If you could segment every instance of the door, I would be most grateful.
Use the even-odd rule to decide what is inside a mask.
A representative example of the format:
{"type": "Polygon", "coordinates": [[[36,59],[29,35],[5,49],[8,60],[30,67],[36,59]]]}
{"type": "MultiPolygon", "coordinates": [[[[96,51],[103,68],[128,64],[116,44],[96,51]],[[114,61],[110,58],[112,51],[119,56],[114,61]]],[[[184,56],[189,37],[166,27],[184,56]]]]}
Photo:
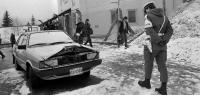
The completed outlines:
{"type": "Polygon", "coordinates": [[[27,36],[26,35],[22,35],[19,40],[16,50],[16,58],[18,62],[18,63],[24,70],[26,67],[26,59],[27,61],[26,53],[26,49],[19,49],[18,47],[22,46],[26,46],[27,42],[27,36]]]}

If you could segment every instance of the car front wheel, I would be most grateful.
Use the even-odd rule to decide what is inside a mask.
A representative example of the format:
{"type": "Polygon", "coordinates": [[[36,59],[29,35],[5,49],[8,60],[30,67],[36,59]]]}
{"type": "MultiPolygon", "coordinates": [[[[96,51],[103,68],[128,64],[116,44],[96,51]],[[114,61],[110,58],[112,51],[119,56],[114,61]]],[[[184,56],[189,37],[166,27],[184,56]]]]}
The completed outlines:
{"type": "Polygon", "coordinates": [[[34,88],[38,87],[40,83],[40,79],[35,75],[32,68],[30,67],[28,67],[27,74],[27,78],[29,83],[32,88],[34,88]]]}

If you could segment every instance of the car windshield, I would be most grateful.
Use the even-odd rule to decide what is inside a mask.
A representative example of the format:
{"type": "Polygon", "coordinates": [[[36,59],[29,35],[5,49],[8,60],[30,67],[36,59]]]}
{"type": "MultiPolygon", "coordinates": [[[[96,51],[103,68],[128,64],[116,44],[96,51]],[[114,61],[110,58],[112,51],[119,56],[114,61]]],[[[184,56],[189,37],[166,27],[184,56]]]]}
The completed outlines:
{"type": "Polygon", "coordinates": [[[63,32],[43,32],[39,33],[34,33],[30,35],[29,46],[40,45],[52,45],[57,44],[68,43],[72,43],[73,41],[68,35],[63,32]]]}

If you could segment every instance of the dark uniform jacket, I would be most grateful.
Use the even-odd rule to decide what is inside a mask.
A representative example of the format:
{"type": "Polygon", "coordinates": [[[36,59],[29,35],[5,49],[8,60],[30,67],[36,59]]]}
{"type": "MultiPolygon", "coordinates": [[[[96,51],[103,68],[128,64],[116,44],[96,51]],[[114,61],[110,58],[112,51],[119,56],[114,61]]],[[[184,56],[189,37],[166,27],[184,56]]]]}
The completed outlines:
{"type": "Polygon", "coordinates": [[[16,42],[15,36],[12,32],[10,39],[10,42],[13,44],[17,43],[16,42]]]}
{"type": "Polygon", "coordinates": [[[84,27],[84,23],[82,22],[78,22],[80,23],[77,23],[76,33],[80,33],[81,35],[82,30],[84,27]]]}
{"type": "Polygon", "coordinates": [[[169,41],[173,33],[173,29],[172,28],[169,20],[168,19],[163,13],[162,9],[156,8],[157,9],[153,9],[149,11],[145,17],[145,30],[147,35],[150,35],[151,38],[152,50],[166,50],[167,48],[167,44],[169,41]],[[163,34],[164,35],[160,36],[159,37],[158,33],[162,25],[163,24],[163,26],[162,30],[159,32],[163,34]],[[164,16],[165,17],[165,21],[164,25],[163,23],[164,21],[164,16]]]}
{"type": "Polygon", "coordinates": [[[90,30],[91,30],[90,23],[85,23],[83,31],[84,36],[88,36],[91,35],[90,30]]]}
{"type": "Polygon", "coordinates": [[[126,27],[124,29],[124,22],[122,21],[120,21],[120,25],[119,30],[120,33],[128,33],[129,27],[128,23],[126,22],[125,21],[126,27]]]}

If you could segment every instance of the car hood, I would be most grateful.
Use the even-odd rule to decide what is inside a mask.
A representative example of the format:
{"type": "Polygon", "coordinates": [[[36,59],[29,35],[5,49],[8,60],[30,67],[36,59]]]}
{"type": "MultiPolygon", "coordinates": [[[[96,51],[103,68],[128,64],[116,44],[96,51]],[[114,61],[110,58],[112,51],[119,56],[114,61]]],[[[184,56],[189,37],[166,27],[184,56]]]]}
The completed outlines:
{"type": "MultiPolygon", "coordinates": [[[[38,59],[39,60],[45,60],[57,53],[59,52],[64,48],[70,46],[76,46],[81,47],[82,45],[75,43],[71,43],[69,44],[65,44],[51,45],[49,46],[35,47],[27,49],[27,52],[31,55],[38,59]]],[[[82,46],[85,47],[87,48],[87,46],[82,46]]]]}

